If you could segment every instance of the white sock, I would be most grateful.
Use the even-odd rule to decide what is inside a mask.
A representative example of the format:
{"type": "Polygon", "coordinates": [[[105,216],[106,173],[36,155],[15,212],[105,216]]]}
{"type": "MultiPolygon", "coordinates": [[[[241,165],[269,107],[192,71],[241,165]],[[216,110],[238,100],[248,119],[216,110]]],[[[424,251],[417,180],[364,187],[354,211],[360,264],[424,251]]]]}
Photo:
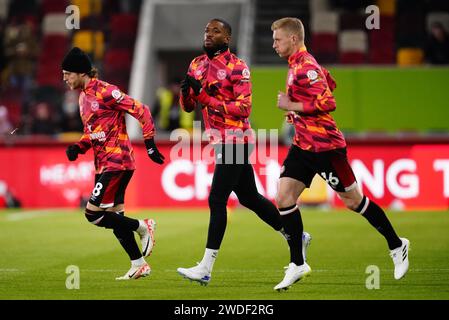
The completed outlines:
{"type": "Polygon", "coordinates": [[[205,266],[210,272],[212,271],[214,263],[218,254],[218,250],[206,248],[205,251],[203,258],[200,264],[201,265],[205,266]]]}
{"type": "Polygon", "coordinates": [[[146,262],[143,257],[139,257],[141,258],[135,260],[131,260],[131,263],[132,267],[135,267],[143,265],[145,262],[146,264],[146,262]]]}

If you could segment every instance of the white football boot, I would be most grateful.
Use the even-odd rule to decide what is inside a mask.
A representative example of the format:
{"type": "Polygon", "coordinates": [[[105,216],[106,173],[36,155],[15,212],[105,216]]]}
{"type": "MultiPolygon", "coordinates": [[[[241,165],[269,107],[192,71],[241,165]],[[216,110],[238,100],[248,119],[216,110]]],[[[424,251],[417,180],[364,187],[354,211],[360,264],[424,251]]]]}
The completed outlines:
{"type": "Polygon", "coordinates": [[[155,241],[154,234],[156,226],[156,222],[152,219],[146,219],[142,220],[139,220],[139,224],[140,224],[136,232],[140,235],[141,243],[142,255],[144,258],[149,256],[151,253],[155,244],[155,241]]]}
{"type": "Polygon", "coordinates": [[[390,251],[390,255],[393,260],[394,266],[395,266],[394,273],[394,278],[397,280],[401,279],[406,273],[408,270],[409,266],[409,262],[408,255],[410,243],[408,239],[404,238],[400,238],[403,244],[399,247],[390,251]]]}
{"type": "Polygon", "coordinates": [[[197,266],[189,268],[178,268],[177,271],[180,275],[187,279],[198,282],[202,285],[206,285],[210,282],[211,278],[211,272],[204,266],[200,264],[197,265],[197,266]]]}
{"type": "Polygon", "coordinates": [[[150,265],[148,263],[144,263],[144,264],[137,266],[132,266],[128,272],[123,276],[121,277],[117,277],[116,280],[127,280],[136,279],[150,275],[151,269],[150,265]]]}
{"type": "Polygon", "coordinates": [[[297,266],[295,263],[291,262],[288,267],[286,267],[285,275],[283,280],[273,288],[278,291],[284,290],[288,290],[291,285],[292,285],[303,278],[307,276],[311,273],[311,267],[305,262],[301,266],[297,266]]]}

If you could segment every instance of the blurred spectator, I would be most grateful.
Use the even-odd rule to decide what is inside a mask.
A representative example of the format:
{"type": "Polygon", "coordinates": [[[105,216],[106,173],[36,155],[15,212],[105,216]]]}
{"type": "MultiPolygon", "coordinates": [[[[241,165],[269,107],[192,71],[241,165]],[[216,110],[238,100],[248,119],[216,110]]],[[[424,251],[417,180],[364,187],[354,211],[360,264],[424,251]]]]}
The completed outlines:
{"type": "MultiPolygon", "coordinates": [[[[7,64],[4,47],[4,36],[5,26],[4,22],[0,19],[0,80],[4,78],[3,77],[2,75],[5,68],[7,64]]],[[[0,83],[1,85],[1,81],[0,83]]]]}
{"type": "Polygon", "coordinates": [[[8,110],[5,106],[1,105],[0,108],[0,136],[6,135],[11,133],[10,132],[12,131],[13,127],[9,119],[8,114],[8,110]]]}
{"type": "Polygon", "coordinates": [[[49,104],[45,102],[40,102],[35,106],[34,115],[31,121],[31,133],[36,134],[53,135],[59,131],[54,121],[53,121],[49,104]]]}
{"type": "Polygon", "coordinates": [[[63,109],[62,132],[83,132],[83,125],[80,117],[78,100],[79,92],[73,90],[69,90],[65,92],[63,104],[63,109]]]}
{"type": "Polygon", "coordinates": [[[5,84],[15,88],[19,88],[25,92],[29,91],[32,86],[34,73],[35,63],[39,52],[37,40],[33,32],[33,28],[32,24],[27,22],[26,24],[11,25],[6,28],[4,38],[4,45],[5,55],[8,60],[8,64],[4,78],[5,84]]]}
{"type": "Polygon", "coordinates": [[[142,2],[142,0],[103,0],[103,11],[108,14],[121,13],[135,13],[135,14],[139,13],[142,2]]]}
{"type": "Polygon", "coordinates": [[[119,1],[120,5],[120,11],[126,13],[138,13],[140,9],[141,5],[141,0],[136,0],[132,1],[126,0],[121,0],[119,1]]]}
{"type": "Polygon", "coordinates": [[[449,64],[449,36],[443,26],[440,22],[436,22],[432,24],[428,41],[426,53],[426,58],[429,63],[436,64],[449,64]]]}
{"type": "Polygon", "coordinates": [[[153,116],[156,120],[157,127],[165,131],[171,131],[178,128],[191,129],[194,118],[194,113],[183,112],[179,104],[180,80],[178,79],[172,79],[167,87],[162,87],[158,89],[156,93],[157,99],[154,105],[154,108],[152,112],[153,116]]]}

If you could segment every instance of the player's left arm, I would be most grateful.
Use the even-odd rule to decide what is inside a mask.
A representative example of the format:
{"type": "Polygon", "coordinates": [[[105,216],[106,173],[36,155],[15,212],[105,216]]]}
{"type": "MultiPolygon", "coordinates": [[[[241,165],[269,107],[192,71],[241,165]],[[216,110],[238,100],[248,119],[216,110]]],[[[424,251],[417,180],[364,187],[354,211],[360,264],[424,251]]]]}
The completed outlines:
{"type": "Polygon", "coordinates": [[[108,90],[105,97],[104,96],[104,101],[107,106],[119,111],[125,111],[139,121],[142,128],[143,135],[147,153],[151,160],[159,164],[164,164],[165,157],[159,152],[154,140],[155,132],[154,122],[150,110],[148,106],[132,98],[128,95],[122,92],[117,88],[112,86],[112,90],[108,90]]]}
{"type": "Polygon", "coordinates": [[[200,94],[198,95],[198,99],[201,103],[219,111],[225,114],[228,114],[233,116],[246,118],[250,116],[251,110],[252,92],[249,69],[244,63],[235,66],[231,76],[231,82],[233,85],[234,98],[226,101],[217,99],[217,98],[209,96],[205,90],[201,90],[200,94]]]}
{"type": "Polygon", "coordinates": [[[328,72],[326,73],[319,69],[314,65],[310,64],[306,64],[296,72],[293,82],[289,87],[287,94],[283,93],[278,93],[278,108],[288,111],[294,111],[306,114],[313,114],[319,112],[330,112],[335,110],[336,108],[335,100],[332,94],[330,84],[335,89],[335,82],[328,72]]]}
{"type": "Polygon", "coordinates": [[[112,86],[104,93],[103,98],[104,104],[112,109],[119,111],[123,111],[129,114],[133,117],[138,120],[142,128],[143,135],[144,139],[149,139],[155,137],[155,128],[153,119],[150,110],[148,106],[134,99],[120,90],[116,86],[112,86]]]}
{"type": "Polygon", "coordinates": [[[321,67],[321,69],[326,79],[327,83],[329,87],[332,92],[335,90],[336,86],[336,82],[335,80],[327,69],[323,67],[321,67]]]}

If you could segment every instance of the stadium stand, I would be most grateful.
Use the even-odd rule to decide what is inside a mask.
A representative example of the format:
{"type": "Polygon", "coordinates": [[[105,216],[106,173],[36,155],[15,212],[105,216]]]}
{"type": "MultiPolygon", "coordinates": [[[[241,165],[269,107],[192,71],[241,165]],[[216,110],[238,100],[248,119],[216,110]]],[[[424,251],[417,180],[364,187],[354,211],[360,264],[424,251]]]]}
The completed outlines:
{"type": "Polygon", "coordinates": [[[369,42],[368,59],[369,63],[374,64],[391,64],[395,63],[395,21],[393,16],[380,14],[380,23],[383,28],[369,30],[369,42]],[[378,45],[381,43],[383,45],[378,45]]]}
{"type": "Polygon", "coordinates": [[[376,4],[379,8],[381,15],[392,16],[394,16],[396,12],[396,1],[386,0],[377,0],[376,3],[376,4]]]}
{"type": "Polygon", "coordinates": [[[42,0],[41,3],[42,11],[44,15],[55,13],[61,13],[65,12],[67,5],[68,7],[69,2],[65,0],[42,0]]]}
{"type": "Polygon", "coordinates": [[[337,61],[338,45],[339,14],[337,12],[325,11],[318,11],[313,14],[311,18],[311,27],[312,37],[311,41],[314,54],[318,60],[324,63],[333,63],[337,61]]]}
{"type": "Polygon", "coordinates": [[[94,61],[102,60],[104,54],[105,48],[105,44],[104,33],[100,31],[84,30],[80,30],[75,33],[73,37],[72,46],[80,48],[92,57],[94,61]]]}
{"type": "Polygon", "coordinates": [[[82,19],[94,16],[94,17],[99,16],[101,15],[102,11],[102,1],[80,0],[72,0],[71,3],[76,6],[80,9],[80,18],[82,19]]]}
{"type": "MultiPolygon", "coordinates": [[[[357,63],[380,64],[398,64],[403,62],[403,48],[412,48],[426,50],[427,35],[432,23],[440,21],[448,32],[449,30],[449,2],[434,0],[378,0],[374,1],[356,0],[300,0],[293,2],[286,1],[282,6],[284,11],[290,12],[289,16],[296,16],[301,17],[306,29],[306,45],[319,61],[325,64],[350,64],[357,63]],[[360,52],[342,52],[347,46],[340,41],[347,41],[347,36],[340,34],[346,31],[361,31],[366,33],[366,37],[361,35],[367,42],[365,56],[360,52]],[[374,4],[379,8],[381,28],[368,30],[364,24],[368,15],[365,11],[368,6],[374,4]],[[307,34],[309,27],[312,34],[307,34]],[[401,51],[401,59],[398,58],[401,51]]],[[[273,54],[258,47],[270,42],[270,23],[280,16],[268,1],[256,1],[256,33],[260,39],[255,40],[254,59],[258,64],[278,64],[283,63],[273,54]]],[[[414,62],[421,64],[427,62],[423,59],[414,62]]]]}
{"type": "Polygon", "coordinates": [[[397,62],[399,66],[408,66],[419,65],[423,63],[424,59],[424,52],[422,49],[418,48],[407,48],[403,47],[405,48],[400,48],[397,53],[397,62]]]}
{"type": "Polygon", "coordinates": [[[0,37],[2,48],[0,55],[5,56],[0,67],[1,74],[0,105],[7,107],[9,119],[14,126],[20,126],[19,134],[31,134],[36,126],[33,122],[36,118],[36,109],[43,115],[48,111],[56,115],[51,119],[56,134],[81,128],[78,114],[73,112],[72,108],[65,108],[72,103],[64,100],[71,96],[66,94],[67,90],[62,80],[60,63],[70,47],[78,46],[89,54],[103,79],[117,85],[123,90],[127,91],[138,21],[138,14],[142,1],[108,0],[0,0],[0,37]],[[66,10],[69,5],[79,6],[81,30],[67,28],[66,23],[67,15],[66,10]],[[16,51],[20,44],[37,43],[36,48],[30,45],[24,46],[30,54],[20,56],[16,51]],[[17,73],[22,70],[27,65],[25,76],[18,77],[17,73]],[[26,75],[30,76],[28,80],[22,80],[26,75]],[[27,34],[26,38],[18,36],[27,34]],[[21,66],[20,70],[14,66],[21,66]],[[26,33],[25,29],[32,30],[26,33]]]}
{"type": "Polygon", "coordinates": [[[346,30],[339,33],[339,48],[340,56],[339,61],[344,64],[362,64],[367,62],[366,58],[368,50],[368,44],[367,37],[366,33],[362,30],[346,30]]]}
{"type": "MultiPolygon", "coordinates": [[[[128,91],[140,9],[143,0],[128,1],[124,0],[0,0],[0,39],[2,46],[0,52],[0,70],[1,74],[0,105],[6,105],[11,123],[24,127],[19,134],[31,133],[31,111],[41,102],[48,103],[53,111],[62,115],[58,121],[61,126],[56,132],[63,132],[69,128],[77,128],[77,125],[63,126],[66,111],[63,106],[66,89],[61,78],[60,62],[70,46],[78,46],[89,54],[100,72],[101,78],[117,85],[123,90],[128,91]],[[76,5],[80,10],[81,30],[66,29],[67,5],[76,5]]],[[[252,63],[256,65],[274,65],[286,63],[277,56],[272,48],[272,35],[270,27],[273,21],[284,16],[296,16],[301,18],[306,27],[306,47],[323,65],[365,64],[399,66],[415,66],[434,62],[429,57],[429,34],[433,25],[438,22],[449,32],[449,1],[429,0],[284,0],[281,6],[277,0],[255,0],[255,20],[253,36],[252,63]],[[373,4],[379,7],[381,28],[368,30],[365,24],[368,15],[365,11],[366,7],[373,4]]],[[[449,40],[446,33],[446,44],[437,44],[437,55],[443,54],[449,40]]],[[[440,59],[440,63],[447,63],[440,59]]]]}

